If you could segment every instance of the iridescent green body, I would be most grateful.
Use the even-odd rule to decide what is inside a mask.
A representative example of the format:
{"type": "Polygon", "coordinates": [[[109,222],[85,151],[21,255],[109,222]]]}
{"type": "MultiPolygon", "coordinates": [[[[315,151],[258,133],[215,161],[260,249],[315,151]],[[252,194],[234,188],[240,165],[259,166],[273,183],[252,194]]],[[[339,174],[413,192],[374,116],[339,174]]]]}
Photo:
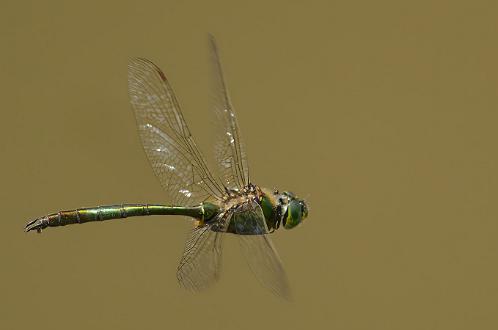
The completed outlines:
{"type": "Polygon", "coordinates": [[[34,220],[26,225],[26,231],[36,230],[39,231],[47,227],[54,227],[63,226],[71,224],[80,224],[88,222],[101,221],[141,216],[164,215],[178,215],[191,217],[203,221],[209,221],[220,212],[220,208],[216,204],[205,202],[197,206],[188,207],[182,206],[173,206],[149,204],[123,204],[83,208],[72,210],[60,211],[34,220]]]}
{"type": "MultiPolygon", "coordinates": [[[[196,206],[176,206],[152,204],[122,204],[92,207],[61,211],[38,218],[28,223],[25,228],[26,231],[36,230],[39,232],[48,227],[57,227],[72,224],[81,224],[89,222],[103,221],[110,220],[141,216],[173,215],[186,216],[198,220],[198,226],[208,223],[218,217],[223,215],[223,210],[229,210],[234,207],[239,207],[249,202],[253,199],[258,203],[262,210],[264,215],[264,220],[270,233],[279,228],[281,222],[284,221],[284,226],[289,216],[285,211],[288,203],[283,200],[282,196],[276,191],[270,194],[268,190],[251,185],[252,194],[240,193],[236,191],[232,191],[222,203],[221,205],[209,202],[204,202],[196,206]]],[[[230,224],[225,231],[228,233],[239,234],[254,234],[251,228],[244,228],[242,232],[234,228],[234,223],[230,224]]],[[[241,217],[246,216],[242,212],[241,217]]]]}
{"type": "Polygon", "coordinates": [[[210,46],[212,59],[213,105],[218,135],[214,147],[217,171],[211,172],[191,133],[180,108],[179,103],[164,73],[151,61],[141,58],[132,59],[128,67],[128,89],[144,151],[156,176],[163,188],[168,193],[170,205],[142,204],[123,204],[85,208],[56,212],[29,222],[24,230],[41,232],[45,228],[132,217],[174,215],[187,217],[196,220],[186,244],[177,272],[177,278],[180,284],[189,290],[198,291],[206,288],[218,280],[221,263],[222,240],[227,233],[235,234],[240,244],[241,250],[250,268],[263,285],[279,296],[290,298],[290,289],[283,266],[269,235],[280,227],[290,229],[299,225],[309,215],[305,202],[290,192],[262,189],[252,183],[249,177],[248,163],[232,104],[227,89],[215,41],[211,35],[210,46]]]}

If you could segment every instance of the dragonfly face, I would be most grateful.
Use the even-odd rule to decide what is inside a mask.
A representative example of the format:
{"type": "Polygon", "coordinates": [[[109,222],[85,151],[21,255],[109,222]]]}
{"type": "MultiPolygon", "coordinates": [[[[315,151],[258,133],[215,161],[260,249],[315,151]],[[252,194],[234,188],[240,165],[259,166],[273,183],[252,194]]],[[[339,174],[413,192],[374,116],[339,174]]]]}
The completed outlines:
{"type": "Polygon", "coordinates": [[[304,200],[298,198],[294,193],[286,191],[281,194],[278,199],[278,206],[281,210],[282,218],[282,223],[285,229],[291,229],[295,227],[301,223],[308,215],[308,209],[304,200]]]}
{"type": "MultiPolygon", "coordinates": [[[[299,198],[293,193],[289,191],[285,191],[279,194],[278,190],[274,190],[273,193],[275,213],[274,215],[275,219],[275,226],[272,228],[277,229],[282,224],[285,229],[292,229],[301,223],[308,215],[308,208],[305,201],[299,198]]],[[[263,197],[262,204],[263,210],[266,211],[265,199],[263,197]]],[[[266,217],[267,212],[265,212],[266,217]]]]}

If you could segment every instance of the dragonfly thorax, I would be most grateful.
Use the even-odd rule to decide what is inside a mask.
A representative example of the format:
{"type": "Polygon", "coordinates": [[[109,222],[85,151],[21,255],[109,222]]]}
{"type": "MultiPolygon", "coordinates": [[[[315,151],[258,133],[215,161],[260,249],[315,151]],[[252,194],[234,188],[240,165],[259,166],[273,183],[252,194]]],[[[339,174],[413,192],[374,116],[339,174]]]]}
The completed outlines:
{"type": "Polygon", "coordinates": [[[261,198],[263,194],[262,190],[257,186],[250,183],[241,190],[235,189],[226,189],[226,193],[223,197],[222,202],[222,208],[225,210],[234,210],[243,205],[250,202],[255,201],[259,204],[261,198]]]}

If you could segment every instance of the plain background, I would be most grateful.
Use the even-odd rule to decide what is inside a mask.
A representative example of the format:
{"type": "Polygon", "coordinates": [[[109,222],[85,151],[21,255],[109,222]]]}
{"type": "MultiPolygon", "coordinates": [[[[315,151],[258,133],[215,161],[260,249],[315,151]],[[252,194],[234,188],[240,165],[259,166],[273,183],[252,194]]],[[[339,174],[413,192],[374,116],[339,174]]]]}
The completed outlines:
{"type": "Polygon", "coordinates": [[[0,294],[0,328],[7,329],[450,329],[498,329],[498,273],[497,90],[498,84],[497,1],[161,1],[2,1],[0,12],[1,169],[0,294]],[[207,32],[216,34],[247,151],[255,184],[291,190],[309,200],[310,218],[300,228],[275,233],[273,238],[284,262],[294,291],[294,303],[286,303],[261,287],[246,267],[234,238],[226,240],[223,277],[215,287],[197,296],[184,291],[176,282],[175,273],[189,225],[183,218],[136,218],[125,221],[50,229],[39,235],[22,232],[27,220],[62,209],[127,202],[165,203],[169,200],[154,177],[141,148],[127,94],[127,61],[135,55],[152,59],[166,72],[181,102],[186,117],[206,156],[212,153],[212,128],[208,100],[207,32]]]}

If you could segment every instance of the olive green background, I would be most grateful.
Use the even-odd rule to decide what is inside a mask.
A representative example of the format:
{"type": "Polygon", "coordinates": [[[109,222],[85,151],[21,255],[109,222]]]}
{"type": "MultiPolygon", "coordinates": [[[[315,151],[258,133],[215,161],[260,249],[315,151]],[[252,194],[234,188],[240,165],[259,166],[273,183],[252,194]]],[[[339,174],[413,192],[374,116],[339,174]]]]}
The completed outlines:
{"type": "Polygon", "coordinates": [[[498,166],[498,80],[497,1],[169,1],[2,1],[0,7],[1,133],[0,329],[484,329],[498,329],[498,166]],[[254,183],[291,190],[310,201],[310,216],[304,225],[291,231],[280,230],[272,236],[290,276],[294,297],[292,304],[281,300],[262,288],[245,265],[234,236],[226,240],[222,280],[213,288],[195,296],[177,285],[175,273],[189,225],[183,218],[155,217],[50,229],[40,235],[22,232],[25,221],[61,209],[117,203],[168,203],[168,198],[154,177],[141,148],[127,94],[127,61],[132,56],[148,57],[165,70],[181,102],[186,117],[205,155],[211,155],[213,129],[208,104],[207,32],[217,35],[228,81],[246,144],[254,183]]]}

